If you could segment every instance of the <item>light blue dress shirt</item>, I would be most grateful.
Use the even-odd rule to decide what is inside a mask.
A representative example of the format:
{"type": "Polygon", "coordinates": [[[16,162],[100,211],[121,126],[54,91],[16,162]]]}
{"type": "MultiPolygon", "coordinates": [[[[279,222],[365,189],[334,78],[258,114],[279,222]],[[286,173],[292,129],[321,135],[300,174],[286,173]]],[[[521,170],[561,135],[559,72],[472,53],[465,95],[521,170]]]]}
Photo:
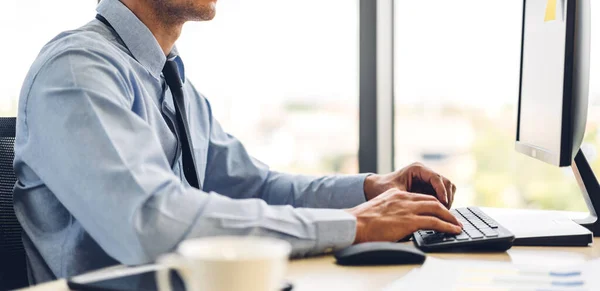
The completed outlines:
{"type": "MultiPolygon", "coordinates": [[[[173,250],[179,242],[188,238],[224,235],[277,237],[292,243],[294,256],[317,254],[331,248],[340,248],[352,244],[355,235],[356,219],[339,208],[350,208],[365,201],[363,187],[365,175],[346,175],[322,177],[299,176],[275,172],[248,154],[241,143],[223,130],[212,114],[209,103],[184,76],[186,104],[201,190],[190,187],[182,173],[181,150],[172,128],[175,118],[172,96],[161,74],[166,57],[150,31],[127,7],[117,0],[103,0],[96,10],[113,26],[114,30],[95,19],[80,29],[62,33],[44,46],[26,78],[20,97],[15,152],[15,169],[18,179],[14,194],[16,214],[23,227],[31,282],[35,283],[72,275],[118,263],[131,265],[152,262],[159,255],[173,250]]],[[[183,77],[185,67],[174,49],[168,57],[176,59],[183,77]]]]}

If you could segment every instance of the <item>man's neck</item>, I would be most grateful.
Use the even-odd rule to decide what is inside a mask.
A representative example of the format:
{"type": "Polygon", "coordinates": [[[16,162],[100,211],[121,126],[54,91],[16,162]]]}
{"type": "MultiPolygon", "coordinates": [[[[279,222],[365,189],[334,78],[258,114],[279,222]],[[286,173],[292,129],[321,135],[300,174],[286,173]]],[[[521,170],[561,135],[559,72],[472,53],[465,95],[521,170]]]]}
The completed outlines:
{"type": "Polygon", "coordinates": [[[142,1],[132,0],[120,0],[126,6],[147,26],[154,36],[165,54],[166,56],[170,53],[181,33],[183,23],[171,23],[160,18],[160,14],[153,10],[153,8],[142,1]]]}

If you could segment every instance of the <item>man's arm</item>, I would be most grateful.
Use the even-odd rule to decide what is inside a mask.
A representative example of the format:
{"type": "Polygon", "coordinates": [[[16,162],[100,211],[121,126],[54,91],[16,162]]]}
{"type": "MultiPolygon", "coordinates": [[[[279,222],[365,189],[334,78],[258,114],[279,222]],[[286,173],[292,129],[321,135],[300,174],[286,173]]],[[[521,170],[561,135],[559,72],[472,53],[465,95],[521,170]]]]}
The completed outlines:
{"type": "MultiPolygon", "coordinates": [[[[461,233],[460,222],[433,196],[406,192],[406,188],[399,182],[405,180],[411,182],[416,181],[407,172],[423,175],[433,175],[431,171],[415,165],[392,174],[380,176],[372,175],[365,185],[365,175],[314,178],[306,176],[296,176],[269,171],[265,165],[249,156],[240,141],[225,133],[215,119],[211,117],[211,134],[209,144],[208,158],[204,190],[225,193],[229,196],[240,199],[253,197],[263,199],[272,204],[288,204],[300,207],[330,207],[351,208],[344,211],[357,219],[354,243],[361,243],[375,241],[397,241],[406,237],[418,229],[430,229],[450,233],[461,233]],[[365,193],[370,198],[365,204],[365,193]],[[404,190],[396,189],[401,186],[404,190]]],[[[334,233],[347,230],[329,228],[328,231],[334,233]]],[[[299,210],[306,208],[295,208],[299,210]]]]}
{"type": "MultiPolygon", "coordinates": [[[[364,189],[364,184],[367,174],[351,175],[338,175],[319,177],[300,175],[294,175],[272,171],[266,165],[250,156],[240,141],[234,137],[226,133],[211,113],[211,130],[207,160],[206,175],[203,188],[208,192],[212,191],[224,194],[233,198],[261,198],[271,205],[291,205],[295,207],[344,209],[354,207],[366,201],[364,189]]],[[[206,104],[210,109],[210,104],[204,97],[199,95],[206,104]]]]}
{"type": "Polygon", "coordinates": [[[156,135],[144,120],[131,111],[135,89],[127,78],[128,72],[114,57],[97,49],[103,43],[93,43],[87,48],[69,48],[59,51],[42,66],[33,83],[26,93],[25,107],[18,118],[23,120],[16,146],[17,156],[16,171],[24,163],[34,171],[41,180],[109,255],[124,264],[137,264],[150,262],[163,253],[170,251],[181,241],[188,238],[221,235],[251,235],[275,237],[291,242],[295,256],[317,253],[332,247],[343,247],[353,243],[357,220],[346,212],[339,210],[315,209],[295,209],[289,206],[270,206],[260,199],[235,200],[215,193],[208,193],[184,186],[178,177],[173,174],[156,135]]]}
{"type": "MultiPolygon", "coordinates": [[[[434,196],[449,209],[453,201],[456,187],[450,180],[421,164],[417,163],[408,166],[395,172],[383,175],[344,175],[317,177],[298,175],[293,175],[272,171],[264,164],[249,155],[240,141],[225,132],[212,114],[208,100],[199,94],[198,97],[206,104],[211,119],[209,145],[204,190],[222,193],[234,198],[260,198],[272,205],[291,205],[295,207],[324,208],[351,208],[374,198],[391,189],[395,189],[434,196]]],[[[193,94],[198,94],[194,89],[193,94]]]]}

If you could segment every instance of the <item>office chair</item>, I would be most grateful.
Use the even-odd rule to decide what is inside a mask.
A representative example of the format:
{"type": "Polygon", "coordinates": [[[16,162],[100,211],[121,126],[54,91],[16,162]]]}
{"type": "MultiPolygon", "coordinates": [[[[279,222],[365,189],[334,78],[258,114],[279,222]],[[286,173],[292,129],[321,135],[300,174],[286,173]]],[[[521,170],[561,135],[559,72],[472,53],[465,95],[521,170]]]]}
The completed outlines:
{"type": "Polygon", "coordinates": [[[16,128],[16,118],[12,117],[0,117],[0,290],[6,290],[24,287],[28,285],[25,253],[21,237],[22,229],[15,215],[13,204],[13,190],[16,180],[13,167],[15,134],[16,128]]]}

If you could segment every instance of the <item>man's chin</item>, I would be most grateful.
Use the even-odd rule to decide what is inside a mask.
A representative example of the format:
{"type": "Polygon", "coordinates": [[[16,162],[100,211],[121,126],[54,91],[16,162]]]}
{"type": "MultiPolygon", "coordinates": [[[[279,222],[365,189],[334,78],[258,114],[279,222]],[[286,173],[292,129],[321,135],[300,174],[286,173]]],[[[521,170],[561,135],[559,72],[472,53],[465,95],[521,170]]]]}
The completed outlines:
{"type": "Polygon", "coordinates": [[[194,20],[197,21],[208,21],[213,20],[216,15],[216,3],[214,2],[202,8],[201,9],[197,14],[194,20]]]}

